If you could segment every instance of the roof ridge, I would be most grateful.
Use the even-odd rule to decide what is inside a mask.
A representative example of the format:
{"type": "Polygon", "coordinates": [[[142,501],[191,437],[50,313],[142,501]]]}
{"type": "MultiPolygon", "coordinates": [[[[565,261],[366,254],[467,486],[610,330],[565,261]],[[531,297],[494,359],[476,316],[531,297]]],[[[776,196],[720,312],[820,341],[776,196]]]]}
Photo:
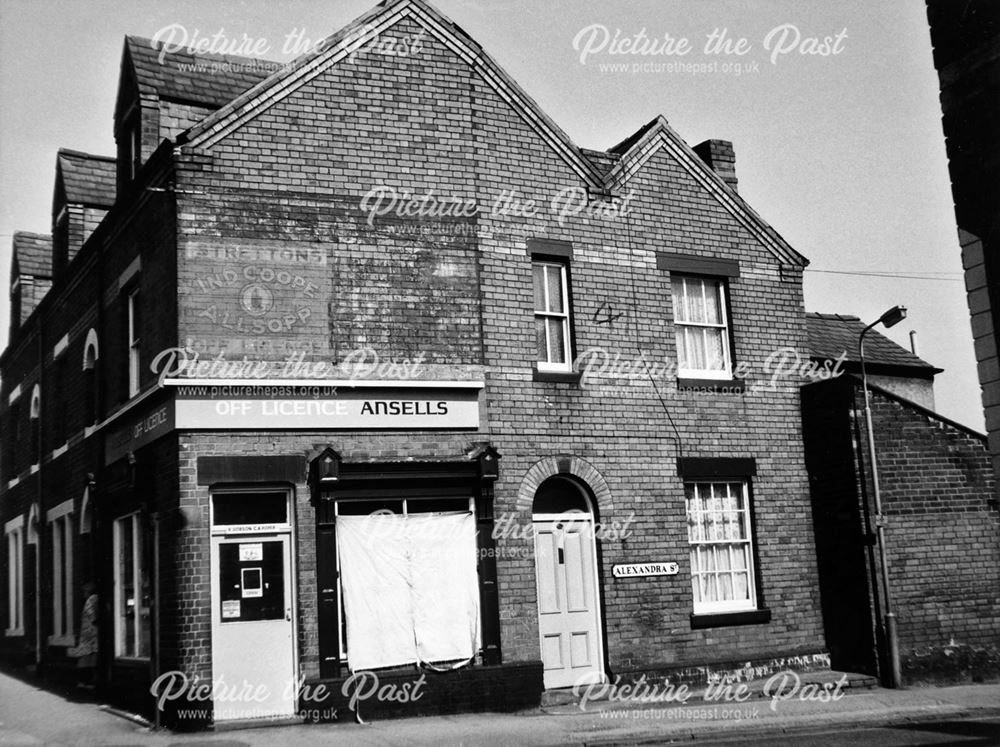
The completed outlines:
{"type": "Polygon", "coordinates": [[[117,161],[116,157],[89,153],[68,148],[60,147],[57,151],[57,156],[66,156],[77,157],[92,160],[103,160],[113,162],[117,161]]]}
{"type": "Polygon", "coordinates": [[[22,231],[15,231],[13,235],[15,239],[20,236],[27,237],[51,240],[53,234],[49,233],[45,234],[29,231],[20,230],[22,231]]]}
{"type": "Polygon", "coordinates": [[[810,261],[799,252],[736,190],[722,179],[670,125],[665,116],[661,115],[615,148],[623,148],[622,157],[609,173],[607,181],[609,187],[619,184],[627,184],[630,177],[641,169],[649,158],[663,146],[677,163],[693,177],[719,204],[756,237],[760,244],[780,262],[791,266],[806,267],[810,261]]]}
{"type": "Polygon", "coordinates": [[[181,54],[214,59],[248,61],[255,61],[279,66],[286,63],[262,57],[253,57],[245,55],[211,52],[191,51],[187,45],[177,49],[164,49],[166,43],[150,38],[126,33],[126,40],[138,45],[147,46],[155,51],[171,56],[181,54]]]}
{"type": "Polygon", "coordinates": [[[860,317],[858,316],[846,314],[815,312],[807,311],[805,316],[815,318],[836,320],[853,321],[860,321],[860,317]]]}

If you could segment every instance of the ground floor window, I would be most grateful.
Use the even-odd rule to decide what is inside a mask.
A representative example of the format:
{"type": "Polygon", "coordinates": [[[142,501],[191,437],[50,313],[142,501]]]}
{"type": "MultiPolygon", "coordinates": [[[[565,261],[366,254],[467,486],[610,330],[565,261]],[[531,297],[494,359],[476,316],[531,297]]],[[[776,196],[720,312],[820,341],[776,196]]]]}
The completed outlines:
{"type": "Polygon", "coordinates": [[[8,613],[7,626],[5,632],[7,636],[19,636],[24,634],[24,592],[23,588],[24,574],[24,534],[23,515],[5,523],[5,536],[7,548],[8,566],[8,613]]]}
{"type": "Polygon", "coordinates": [[[150,657],[150,579],[144,551],[144,538],[141,515],[134,513],[114,521],[113,543],[116,561],[115,568],[114,628],[116,657],[144,659],[150,657]]]}
{"type": "Polygon", "coordinates": [[[756,599],[749,491],[747,481],[707,482],[698,481],[685,483],[687,520],[694,604],[694,614],[712,614],[756,609],[756,599]]]}
{"type": "Polygon", "coordinates": [[[74,576],[73,572],[74,554],[74,534],[72,521],[73,501],[69,500],[48,511],[47,517],[51,533],[52,582],[52,634],[50,640],[50,644],[70,646],[75,645],[73,598],[74,600],[74,576]]]}
{"type": "Polygon", "coordinates": [[[481,647],[480,603],[474,501],[470,498],[420,498],[338,501],[336,507],[336,530],[339,573],[340,649],[352,671],[421,663],[461,662],[473,658],[481,647]]]}

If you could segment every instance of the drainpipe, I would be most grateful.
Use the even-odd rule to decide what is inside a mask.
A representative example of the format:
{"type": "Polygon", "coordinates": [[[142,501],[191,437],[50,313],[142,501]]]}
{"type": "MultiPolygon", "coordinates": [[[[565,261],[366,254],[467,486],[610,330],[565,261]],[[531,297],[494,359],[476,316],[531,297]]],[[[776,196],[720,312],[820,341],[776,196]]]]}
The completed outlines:
{"type": "MultiPolygon", "coordinates": [[[[153,649],[151,653],[152,663],[152,680],[154,684],[160,675],[161,665],[161,648],[160,609],[160,532],[161,516],[160,511],[152,512],[153,530],[153,576],[152,580],[153,586],[153,634],[152,641],[153,649]]],[[[157,702],[154,718],[154,725],[156,729],[161,729],[161,709],[157,702]]]]}

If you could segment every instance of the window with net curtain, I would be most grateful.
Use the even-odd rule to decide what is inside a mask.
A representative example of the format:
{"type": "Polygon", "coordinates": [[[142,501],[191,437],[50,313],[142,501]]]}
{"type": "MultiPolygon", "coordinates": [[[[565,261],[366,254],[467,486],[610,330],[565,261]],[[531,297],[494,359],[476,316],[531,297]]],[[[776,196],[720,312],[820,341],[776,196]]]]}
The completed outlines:
{"type": "Polygon", "coordinates": [[[708,614],[756,609],[756,596],[748,486],[746,482],[687,482],[685,486],[687,520],[695,614],[708,614]]]}
{"type": "Polygon", "coordinates": [[[571,371],[570,320],[567,267],[562,262],[534,260],[533,266],[534,305],[537,347],[537,365],[539,371],[571,371]]]}
{"type": "Polygon", "coordinates": [[[684,377],[725,379],[731,377],[731,359],[725,297],[725,282],[721,279],[679,275],[672,277],[672,289],[678,368],[679,376],[684,377]]]}

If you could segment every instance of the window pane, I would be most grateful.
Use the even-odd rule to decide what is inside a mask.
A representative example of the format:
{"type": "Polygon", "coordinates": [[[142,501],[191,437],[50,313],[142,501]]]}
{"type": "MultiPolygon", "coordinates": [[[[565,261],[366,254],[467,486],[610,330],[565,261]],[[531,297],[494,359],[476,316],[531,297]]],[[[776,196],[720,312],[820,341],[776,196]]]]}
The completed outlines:
{"type": "Polygon", "coordinates": [[[546,321],[545,317],[535,316],[536,336],[537,360],[545,362],[549,362],[547,349],[546,326],[546,321]]]}
{"type": "Polygon", "coordinates": [[[747,573],[739,573],[733,575],[733,581],[734,585],[733,596],[734,600],[749,600],[749,577],[747,573]]]}
{"type": "Polygon", "coordinates": [[[138,626],[137,657],[150,657],[151,649],[151,627],[150,623],[151,599],[150,576],[145,559],[142,525],[137,516],[132,518],[135,534],[135,549],[136,561],[139,571],[140,606],[138,610],[138,626]]]}
{"type": "Polygon", "coordinates": [[[686,299],[685,288],[685,278],[676,277],[672,279],[672,295],[674,307],[674,312],[675,322],[686,322],[689,318],[686,299]]]}
{"type": "Polygon", "coordinates": [[[699,329],[702,349],[704,350],[704,365],[700,367],[709,370],[726,370],[723,346],[724,334],[724,329],[720,328],[713,328],[703,327],[699,329]]]}
{"type": "Polygon", "coordinates": [[[706,322],[707,320],[704,280],[688,278],[685,280],[688,309],[688,321],[693,322],[706,322]]]}
{"type": "Polygon", "coordinates": [[[705,316],[703,321],[715,324],[722,324],[723,318],[721,303],[721,281],[716,281],[702,280],[701,284],[704,295],[703,306],[705,316]]]}
{"type": "Polygon", "coordinates": [[[564,321],[561,319],[548,319],[547,321],[549,336],[549,353],[548,362],[557,363],[562,363],[566,362],[565,349],[565,334],[564,321]]]}
{"type": "Polygon", "coordinates": [[[386,513],[403,514],[402,500],[395,500],[387,499],[385,500],[345,501],[339,501],[337,505],[337,515],[368,515],[374,513],[386,513]]]}
{"type": "Polygon", "coordinates": [[[120,552],[119,557],[119,608],[120,612],[119,627],[119,655],[129,657],[135,656],[134,638],[133,634],[136,609],[133,556],[134,552],[132,524],[132,517],[128,517],[119,521],[120,552]]]}
{"type": "Polygon", "coordinates": [[[562,313],[564,310],[564,306],[561,268],[550,265],[546,267],[547,273],[548,296],[549,300],[548,311],[553,312],[562,313]]]}
{"type": "Polygon", "coordinates": [[[730,601],[734,599],[733,592],[733,585],[731,573],[723,573],[718,575],[719,587],[719,601],[730,601]]]}
{"type": "Polygon", "coordinates": [[[684,333],[686,344],[688,361],[688,368],[695,370],[704,370],[707,368],[706,359],[706,349],[704,336],[701,334],[702,328],[685,328],[684,333]]]}
{"type": "Polygon", "coordinates": [[[545,278],[544,280],[545,269],[544,265],[535,263],[533,267],[534,303],[534,308],[536,312],[546,310],[545,295],[545,278]]]}
{"type": "Polygon", "coordinates": [[[286,493],[252,493],[220,493],[213,496],[215,525],[276,524],[288,523],[286,493]]]}

